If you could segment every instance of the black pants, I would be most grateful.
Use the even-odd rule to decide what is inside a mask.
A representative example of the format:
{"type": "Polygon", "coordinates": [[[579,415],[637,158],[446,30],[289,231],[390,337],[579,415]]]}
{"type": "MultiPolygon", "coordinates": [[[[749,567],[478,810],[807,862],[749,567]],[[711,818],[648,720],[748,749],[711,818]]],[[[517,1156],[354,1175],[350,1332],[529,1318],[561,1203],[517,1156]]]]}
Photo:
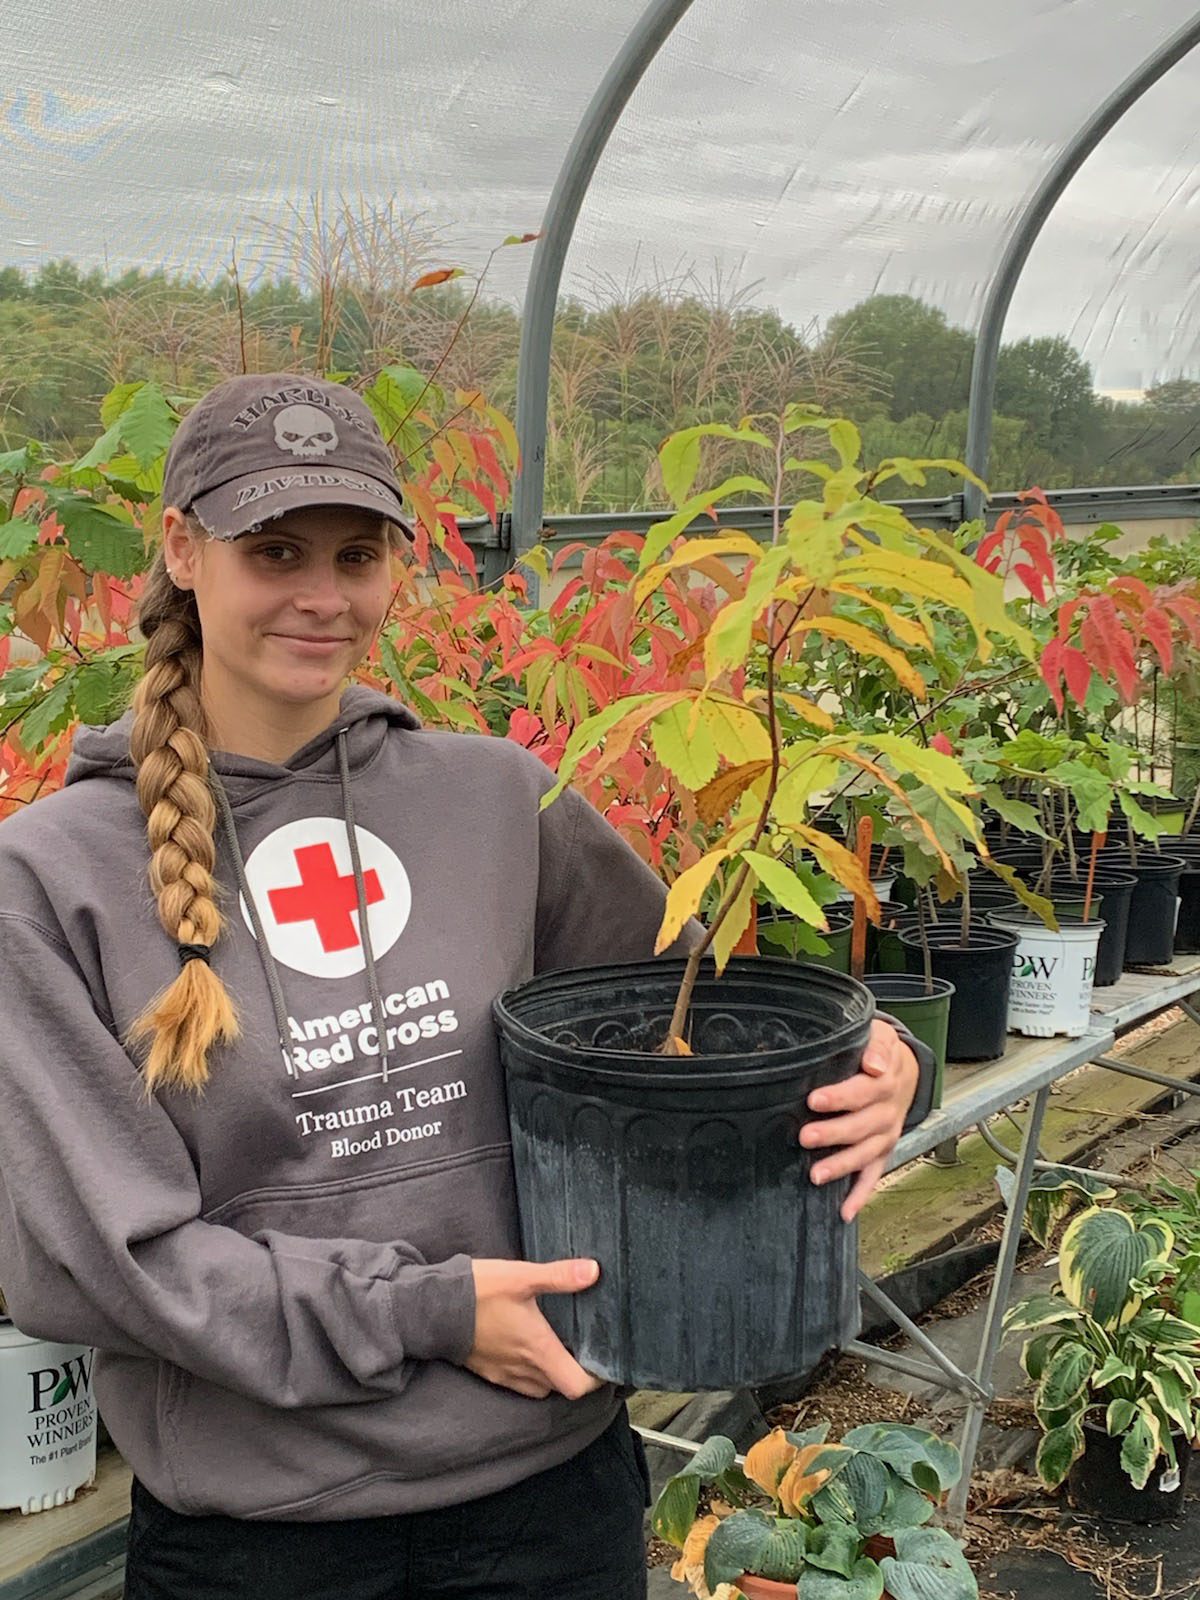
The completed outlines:
{"type": "Polygon", "coordinates": [[[573,1459],[493,1495],[458,1506],[400,1516],[305,1523],[181,1515],[162,1504],[134,1479],[124,1600],[427,1600],[645,1600],[646,1578],[642,1512],[649,1498],[644,1452],[622,1412],[602,1436],[573,1459]]]}

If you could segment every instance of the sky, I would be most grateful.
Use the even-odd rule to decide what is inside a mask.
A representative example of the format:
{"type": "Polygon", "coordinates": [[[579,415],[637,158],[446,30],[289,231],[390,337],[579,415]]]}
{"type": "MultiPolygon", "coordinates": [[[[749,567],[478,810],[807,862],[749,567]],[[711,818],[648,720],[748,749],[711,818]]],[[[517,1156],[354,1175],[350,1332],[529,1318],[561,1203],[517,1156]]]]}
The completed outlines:
{"type": "MultiPolygon", "coordinates": [[[[260,0],[5,0],[0,63],[0,261],[28,268],[59,255],[115,271],[134,265],[215,276],[236,256],[244,279],[286,268],[297,216],[343,196],[411,218],[435,233],[437,262],[477,271],[505,236],[536,230],[581,115],[645,3],[635,0],[260,0]]],[[[577,225],[562,289],[585,296],[689,273],[807,326],[875,292],[914,293],[972,327],[1009,230],[1059,148],[1112,89],[1195,11],[1188,0],[812,0],[694,0],[636,91],[599,164],[577,225]]],[[[1098,387],[1129,388],[1200,371],[1199,52],[1172,70],[1125,118],[1078,175],[1037,243],[1009,315],[1005,337],[1066,333],[1092,364],[1098,387]]],[[[487,292],[519,305],[532,252],[503,249],[488,270],[487,292]]]]}

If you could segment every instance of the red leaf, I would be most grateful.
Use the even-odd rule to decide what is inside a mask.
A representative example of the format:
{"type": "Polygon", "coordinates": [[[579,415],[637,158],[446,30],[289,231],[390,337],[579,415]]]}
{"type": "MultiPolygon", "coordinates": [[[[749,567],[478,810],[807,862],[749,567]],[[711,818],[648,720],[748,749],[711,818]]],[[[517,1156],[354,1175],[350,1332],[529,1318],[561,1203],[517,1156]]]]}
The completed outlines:
{"type": "Polygon", "coordinates": [[[1091,677],[1091,665],[1083,652],[1072,646],[1067,646],[1063,649],[1062,668],[1068,689],[1073,699],[1082,707],[1085,700],[1091,677]]]}
{"type": "Polygon", "coordinates": [[[463,269],[459,268],[437,269],[426,273],[417,278],[411,286],[414,291],[428,287],[436,286],[463,275],[463,269]]]}
{"type": "Polygon", "coordinates": [[[1110,584],[1110,589],[1118,591],[1126,590],[1140,600],[1143,607],[1153,604],[1153,596],[1145,583],[1134,576],[1126,575],[1114,578],[1110,584]]]}
{"type": "Polygon", "coordinates": [[[1061,660],[1064,648],[1061,638],[1054,638],[1049,641],[1043,652],[1040,664],[1040,673],[1054,701],[1058,714],[1062,715],[1065,708],[1060,682],[1062,669],[1061,660]]]}
{"type": "Polygon", "coordinates": [[[1131,704],[1137,693],[1138,679],[1133,644],[1129,634],[1122,627],[1113,600],[1104,594],[1094,597],[1091,609],[1091,617],[1094,621],[1096,635],[1103,640],[1108,652],[1112,670],[1125,700],[1131,704]]]}
{"type": "Polygon", "coordinates": [[[1017,563],[1013,569],[1013,575],[1021,580],[1030,594],[1043,606],[1046,602],[1046,596],[1042,575],[1027,563],[1017,563]]]}
{"type": "Polygon", "coordinates": [[[568,582],[549,608],[549,615],[556,620],[561,617],[573,598],[584,586],[584,580],[580,577],[575,577],[568,582]]]}
{"type": "Polygon", "coordinates": [[[938,732],[930,739],[930,747],[949,757],[954,757],[954,749],[948,737],[943,733],[938,732]]]}
{"type": "Polygon", "coordinates": [[[1143,636],[1150,642],[1156,651],[1164,673],[1170,673],[1172,663],[1174,642],[1170,619],[1165,612],[1154,605],[1150,605],[1142,619],[1143,636]]]}
{"type": "Polygon", "coordinates": [[[1004,542],[1004,532],[998,528],[980,542],[975,554],[975,562],[986,570],[994,572],[1000,563],[1000,552],[1004,542]]]}
{"type": "Polygon", "coordinates": [[[1067,602],[1060,607],[1058,618],[1057,636],[1059,640],[1065,640],[1069,635],[1072,621],[1082,602],[1080,597],[1067,602]]]}
{"type": "Polygon", "coordinates": [[[1188,632],[1193,645],[1200,648],[1200,605],[1185,596],[1175,596],[1162,602],[1163,608],[1177,617],[1184,625],[1188,632]]]}

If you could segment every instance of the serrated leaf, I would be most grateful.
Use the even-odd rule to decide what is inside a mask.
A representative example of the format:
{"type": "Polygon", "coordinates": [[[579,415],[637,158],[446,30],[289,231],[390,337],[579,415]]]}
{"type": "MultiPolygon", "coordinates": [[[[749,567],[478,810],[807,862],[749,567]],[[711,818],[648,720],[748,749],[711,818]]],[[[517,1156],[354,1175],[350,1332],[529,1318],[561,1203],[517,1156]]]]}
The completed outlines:
{"type": "Polygon", "coordinates": [[[14,517],[0,527],[0,560],[19,560],[35,548],[39,533],[38,526],[22,517],[14,517]]]}
{"type": "Polygon", "coordinates": [[[62,524],[71,555],[85,567],[117,578],[131,578],[146,567],[147,561],[141,534],[128,515],[121,515],[85,496],[62,494],[53,496],[53,508],[62,524]]]}
{"type": "Polygon", "coordinates": [[[728,859],[728,850],[718,849],[708,853],[678,876],[669,889],[662,922],[656,941],[655,950],[657,954],[670,947],[679,936],[688,920],[697,914],[706,891],[722,861],[728,859]]]}
{"type": "Polygon", "coordinates": [[[728,912],[714,936],[710,948],[714,958],[718,974],[723,972],[735,948],[749,927],[754,908],[754,879],[751,873],[746,876],[728,912]]]}
{"type": "Polygon", "coordinates": [[[775,902],[814,928],[823,929],[827,926],[824,912],[802,880],[781,861],[760,851],[745,850],[740,853],[742,859],[750,864],[759,881],[775,902]]]}
{"type": "Polygon", "coordinates": [[[702,789],[716,775],[719,765],[719,753],[707,723],[703,718],[696,720],[693,727],[692,708],[686,701],[672,706],[655,718],[650,729],[651,742],[659,760],[686,788],[693,790],[702,789]]]}
{"type": "Polygon", "coordinates": [[[696,794],[697,811],[702,822],[711,827],[721,820],[745,791],[770,769],[770,761],[756,761],[738,765],[721,772],[696,794]]]}
{"type": "Polygon", "coordinates": [[[699,715],[707,726],[720,758],[734,766],[754,761],[770,762],[772,753],[769,733],[761,716],[750,708],[714,697],[707,697],[700,702],[699,715]]]}
{"type": "Polygon", "coordinates": [[[179,421],[157,383],[148,382],[140,385],[118,418],[120,437],[143,471],[148,471],[165,455],[179,421]]]}
{"type": "Polygon", "coordinates": [[[20,724],[21,742],[36,752],[48,738],[64,729],[71,721],[71,678],[64,674],[35,703],[20,724]]]}

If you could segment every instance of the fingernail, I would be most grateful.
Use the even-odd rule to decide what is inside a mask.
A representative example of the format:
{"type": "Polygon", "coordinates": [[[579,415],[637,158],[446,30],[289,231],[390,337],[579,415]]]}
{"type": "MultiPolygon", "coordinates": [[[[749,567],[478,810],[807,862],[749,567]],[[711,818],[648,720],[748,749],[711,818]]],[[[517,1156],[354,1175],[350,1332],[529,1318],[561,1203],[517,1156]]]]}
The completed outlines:
{"type": "Polygon", "coordinates": [[[594,1260],[582,1260],[576,1263],[575,1275],[577,1282],[582,1286],[586,1286],[595,1282],[599,1275],[599,1264],[594,1260]]]}

